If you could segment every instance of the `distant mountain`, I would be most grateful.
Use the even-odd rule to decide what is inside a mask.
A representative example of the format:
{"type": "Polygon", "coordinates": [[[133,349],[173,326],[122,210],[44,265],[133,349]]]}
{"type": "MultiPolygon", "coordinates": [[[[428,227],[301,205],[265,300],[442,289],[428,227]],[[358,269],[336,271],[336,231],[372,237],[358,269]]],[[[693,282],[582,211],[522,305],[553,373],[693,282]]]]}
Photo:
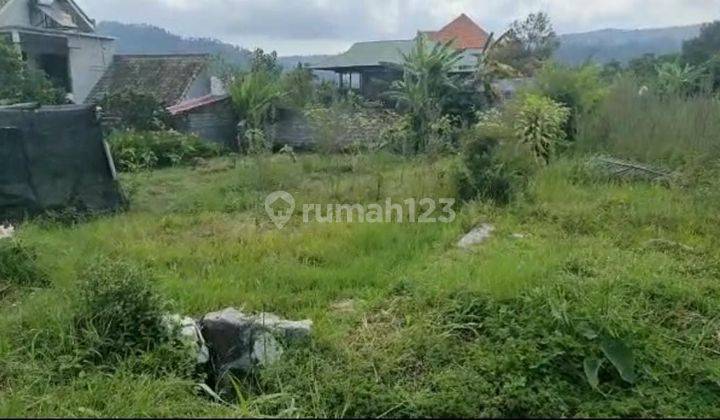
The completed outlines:
{"type": "Polygon", "coordinates": [[[683,41],[697,37],[700,31],[701,25],[636,30],[627,30],[607,29],[583,33],[569,34],[560,36],[561,45],[555,57],[558,61],[569,64],[580,64],[588,60],[598,62],[603,64],[615,60],[625,63],[632,59],[648,53],[659,55],[676,53],[681,50],[683,41]]]}
{"type": "MultiPolygon", "coordinates": [[[[99,22],[96,29],[99,34],[117,38],[116,45],[118,54],[171,54],[204,53],[221,56],[226,62],[248,68],[251,58],[251,50],[210,38],[187,38],[173,34],[164,29],[146,24],[127,24],[109,21],[99,22]]],[[[296,67],[299,62],[304,65],[317,63],[328,57],[321,55],[312,56],[296,56],[280,57],[278,60],[285,69],[291,69],[296,67]]]]}
{"type": "Polygon", "coordinates": [[[249,50],[214,39],[206,38],[186,38],[173,34],[162,28],[144,24],[127,24],[105,21],[99,23],[96,28],[99,34],[117,38],[116,45],[118,54],[180,54],[203,53],[218,55],[224,58],[229,63],[240,66],[247,67],[250,61],[251,54],[249,50]]]}
{"type": "MultiPolygon", "coordinates": [[[[555,57],[558,61],[569,64],[580,64],[588,60],[605,63],[615,60],[625,63],[632,59],[648,53],[659,55],[680,52],[683,41],[696,37],[699,33],[701,25],[637,30],[627,30],[607,29],[583,33],[560,35],[561,45],[555,57]]],[[[162,28],[144,24],[126,24],[115,22],[102,22],[97,25],[97,31],[101,34],[117,38],[117,49],[119,54],[160,54],[183,53],[207,53],[221,56],[229,63],[247,67],[252,53],[247,49],[211,38],[187,38],[173,34],[162,28]]],[[[304,65],[319,63],[329,56],[315,55],[313,56],[300,56],[280,57],[279,61],[286,70],[296,67],[299,62],[304,65]]]]}

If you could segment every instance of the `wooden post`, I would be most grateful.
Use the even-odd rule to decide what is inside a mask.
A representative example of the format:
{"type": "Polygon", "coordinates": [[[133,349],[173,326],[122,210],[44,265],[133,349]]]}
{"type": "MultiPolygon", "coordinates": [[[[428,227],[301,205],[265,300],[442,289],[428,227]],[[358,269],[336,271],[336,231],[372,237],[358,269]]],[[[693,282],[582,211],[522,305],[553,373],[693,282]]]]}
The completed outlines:
{"type": "Polygon", "coordinates": [[[344,74],[341,72],[339,72],[339,89],[342,91],[344,87],[344,74]]]}

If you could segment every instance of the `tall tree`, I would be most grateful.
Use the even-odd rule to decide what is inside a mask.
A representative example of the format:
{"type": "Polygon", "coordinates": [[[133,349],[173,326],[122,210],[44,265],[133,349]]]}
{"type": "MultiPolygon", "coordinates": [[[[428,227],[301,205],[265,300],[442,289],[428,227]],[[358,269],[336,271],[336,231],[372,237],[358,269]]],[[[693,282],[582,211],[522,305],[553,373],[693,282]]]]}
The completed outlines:
{"type": "Polygon", "coordinates": [[[502,38],[502,42],[498,42],[498,46],[492,50],[494,60],[511,66],[528,76],[532,75],[537,69],[541,67],[543,62],[548,60],[559,46],[558,38],[548,15],[543,12],[529,14],[526,19],[513,22],[508,31],[502,38]]]}
{"type": "Polygon", "coordinates": [[[682,56],[685,62],[695,65],[700,65],[710,60],[715,56],[720,54],[720,21],[715,21],[711,23],[703,25],[698,37],[684,42],[682,50],[682,56]]]}

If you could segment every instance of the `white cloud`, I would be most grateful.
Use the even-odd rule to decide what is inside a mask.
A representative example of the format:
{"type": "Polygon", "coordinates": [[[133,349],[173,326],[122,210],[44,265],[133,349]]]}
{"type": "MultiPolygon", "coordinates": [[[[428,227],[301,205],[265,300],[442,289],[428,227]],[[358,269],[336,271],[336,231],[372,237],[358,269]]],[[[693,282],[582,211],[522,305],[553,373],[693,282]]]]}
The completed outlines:
{"type": "Polygon", "coordinates": [[[260,46],[266,49],[276,49],[282,54],[333,52],[359,40],[403,38],[412,36],[418,29],[437,29],[462,12],[467,13],[490,31],[501,31],[513,20],[539,10],[549,13],[558,31],[564,33],[613,27],[620,28],[657,27],[698,23],[720,18],[720,0],[425,0],[132,0],[77,0],[90,15],[100,20],[115,20],[124,22],[153,24],[186,36],[214,37],[248,47],[260,46]]]}

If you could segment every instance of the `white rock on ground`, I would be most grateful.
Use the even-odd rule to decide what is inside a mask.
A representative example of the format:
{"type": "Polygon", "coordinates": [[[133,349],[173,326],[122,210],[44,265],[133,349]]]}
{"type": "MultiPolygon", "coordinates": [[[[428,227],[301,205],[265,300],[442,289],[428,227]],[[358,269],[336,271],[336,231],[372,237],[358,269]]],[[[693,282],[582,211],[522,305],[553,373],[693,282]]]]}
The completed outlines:
{"type": "Polygon", "coordinates": [[[494,226],[486,223],[477,228],[472,230],[461,239],[458,243],[458,247],[464,249],[469,249],[484,242],[492,236],[492,234],[495,230],[494,226]]]}
{"type": "Polygon", "coordinates": [[[0,239],[3,239],[12,238],[15,232],[15,228],[11,225],[7,225],[7,226],[3,224],[4,225],[0,225],[0,239]]]}

